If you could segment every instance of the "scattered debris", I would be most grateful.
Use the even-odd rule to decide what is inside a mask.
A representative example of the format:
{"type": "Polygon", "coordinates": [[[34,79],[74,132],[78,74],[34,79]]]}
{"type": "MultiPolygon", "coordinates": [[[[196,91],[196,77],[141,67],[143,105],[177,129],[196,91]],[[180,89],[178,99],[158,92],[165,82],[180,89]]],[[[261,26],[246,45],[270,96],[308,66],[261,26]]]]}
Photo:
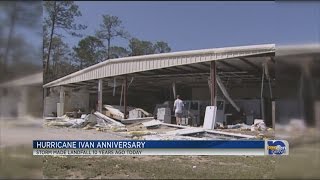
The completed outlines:
{"type": "Polygon", "coordinates": [[[128,132],[129,135],[136,136],[152,135],[157,134],[156,132],[147,131],[132,131],[128,132]]]}
{"type": "Polygon", "coordinates": [[[267,128],[263,120],[260,120],[256,119],[255,118],[254,123],[251,127],[251,131],[266,131],[267,129],[267,128]]]}
{"type": "Polygon", "coordinates": [[[143,136],[143,139],[146,140],[205,140],[208,138],[200,138],[188,136],[178,136],[163,134],[158,134],[156,135],[151,135],[143,136]]]}
{"type": "Polygon", "coordinates": [[[124,119],[124,113],[123,113],[118,109],[120,108],[116,108],[110,105],[104,105],[104,107],[106,110],[105,115],[111,118],[118,120],[124,119]]]}
{"type": "Polygon", "coordinates": [[[149,127],[158,126],[162,124],[162,122],[158,120],[153,120],[146,122],[142,123],[144,126],[148,128],[149,127]]]}
{"type": "MultiPolygon", "coordinates": [[[[120,121],[124,119],[124,108],[123,106],[109,105],[104,105],[105,113],[105,115],[109,117],[120,121]]],[[[129,115],[129,119],[143,118],[152,116],[153,115],[144,110],[140,108],[136,108],[128,106],[129,115]]]]}
{"type": "Polygon", "coordinates": [[[171,109],[169,108],[161,107],[163,108],[158,108],[157,111],[157,119],[162,121],[166,123],[171,123],[171,109]]]}
{"type": "Polygon", "coordinates": [[[136,108],[134,109],[129,111],[129,118],[131,119],[136,118],[140,118],[149,117],[153,115],[140,108],[136,108]]]}
{"type": "Polygon", "coordinates": [[[170,131],[165,134],[169,135],[188,135],[192,134],[201,133],[205,132],[205,130],[201,128],[195,128],[192,127],[184,129],[179,129],[174,131],[170,131]]]}
{"type": "Polygon", "coordinates": [[[60,121],[52,121],[50,122],[46,125],[51,126],[56,126],[65,127],[69,127],[73,125],[74,124],[70,122],[60,121]]]}
{"type": "Polygon", "coordinates": [[[119,120],[122,122],[120,123],[126,124],[130,124],[138,122],[142,122],[149,121],[155,119],[152,117],[146,117],[142,118],[132,118],[119,120]]]}
{"type": "Polygon", "coordinates": [[[113,119],[106,116],[99,112],[96,112],[93,114],[100,118],[115,125],[120,126],[125,126],[125,125],[113,119]]]}
{"type": "MultiPolygon", "coordinates": [[[[99,112],[95,112],[87,115],[85,114],[79,115],[80,118],[71,118],[66,115],[55,118],[45,118],[48,126],[52,126],[76,128],[81,128],[85,130],[89,130],[94,129],[101,132],[116,132],[123,136],[138,140],[144,139],[147,140],[199,140],[222,139],[240,139],[244,138],[248,139],[255,138],[261,138],[257,136],[246,135],[239,133],[221,132],[223,131],[212,130],[213,126],[226,129],[232,129],[249,130],[253,127],[255,131],[267,130],[263,120],[255,120],[255,124],[251,126],[244,124],[240,124],[225,126],[223,124],[215,123],[215,111],[216,107],[212,107],[208,109],[209,114],[206,113],[207,124],[207,128],[212,127],[211,129],[208,129],[200,127],[194,127],[171,124],[158,120],[156,120],[152,117],[133,118],[117,120],[99,112]]],[[[121,112],[120,110],[116,111],[116,108],[111,106],[110,107],[106,105],[110,113],[118,115],[117,112],[121,112]]],[[[148,114],[141,109],[135,108],[131,113],[137,113],[142,112],[148,114]]]]}
{"type": "Polygon", "coordinates": [[[247,125],[248,124],[240,123],[242,124],[228,125],[227,124],[227,129],[236,129],[245,130],[249,130],[250,131],[251,130],[251,126],[247,125]]]}

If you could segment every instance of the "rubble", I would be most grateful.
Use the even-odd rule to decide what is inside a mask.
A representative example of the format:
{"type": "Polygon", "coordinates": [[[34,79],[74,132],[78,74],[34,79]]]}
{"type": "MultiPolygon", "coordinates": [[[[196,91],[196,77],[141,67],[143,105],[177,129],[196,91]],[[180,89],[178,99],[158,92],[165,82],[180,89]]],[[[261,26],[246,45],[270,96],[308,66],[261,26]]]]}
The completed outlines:
{"type": "Polygon", "coordinates": [[[118,109],[120,108],[116,108],[110,105],[104,105],[104,107],[106,110],[105,115],[111,118],[118,120],[124,119],[124,114],[118,109]]]}
{"type": "Polygon", "coordinates": [[[45,118],[45,120],[50,122],[46,122],[47,126],[56,126],[65,127],[78,128],[89,129],[93,129],[97,127],[102,127],[106,129],[111,129],[115,127],[124,127],[124,125],[123,124],[112,119],[98,112],[94,112],[96,113],[86,115],[82,115],[81,118],[73,119],[65,115],[54,119],[50,118],[45,118]]]}
{"type": "Polygon", "coordinates": [[[126,124],[130,124],[138,122],[142,122],[149,121],[155,119],[152,117],[146,117],[142,118],[134,118],[124,119],[120,120],[121,123],[126,124]]]}
{"type": "MultiPolygon", "coordinates": [[[[120,122],[115,119],[109,117],[99,112],[95,112],[87,115],[83,113],[80,118],[71,118],[66,115],[54,119],[52,118],[45,118],[48,126],[55,126],[73,128],[81,128],[85,130],[89,130],[94,129],[101,132],[116,132],[120,135],[134,139],[157,140],[199,140],[222,139],[239,139],[244,138],[248,139],[255,138],[259,138],[254,136],[237,133],[223,132],[215,130],[202,128],[203,127],[194,127],[178,125],[168,123],[158,120],[156,120],[152,117],[134,118],[128,119],[124,119],[120,120],[120,122]]],[[[224,128],[232,129],[249,130],[251,129],[251,126],[244,124],[237,124],[223,127],[224,128]]],[[[260,129],[264,129],[265,126],[263,121],[256,120],[254,126],[254,127],[260,129]]],[[[213,121],[208,124],[215,123],[213,121]]],[[[223,126],[222,124],[219,126],[223,126]]]]}
{"type": "Polygon", "coordinates": [[[254,123],[251,127],[251,131],[266,131],[267,129],[267,128],[263,120],[256,120],[258,119],[254,120],[254,123]]]}
{"type": "Polygon", "coordinates": [[[158,126],[162,124],[162,122],[158,120],[153,120],[146,122],[142,123],[146,128],[151,127],[158,126]]]}
{"type": "Polygon", "coordinates": [[[246,124],[242,123],[241,124],[231,125],[227,125],[227,129],[234,129],[247,130],[251,130],[251,127],[253,127],[246,124]]]}
{"type": "MultiPolygon", "coordinates": [[[[124,108],[123,106],[109,105],[104,105],[105,113],[105,115],[109,117],[120,121],[125,119],[124,116],[124,108]]],[[[152,116],[153,115],[144,110],[140,108],[137,108],[128,106],[129,115],[129,119],[143,118],[152,116]]]]}
{"type": "Polygon", "coordinates": [[[73,125],[74,124],[70,122],[60,121],[52,121],[50,122],[46,125],[51,126],[56,126],[65,127],[69,127],[73,125]]]}
{"type": "Polygon", "coordinates": [[[192,134],[201,133],[205,132],[205,130],[201,128],[194,128],[190,127],[192,128],[180,129],[174,131],[170,131],[165,134],[169,135],[187,135],[192,134]]]}
{"type": "Polygon", "coordinates": [[[106,116],[99,112],[96,112],[93,114],[100,118],[104,120],[117,126],[125,126],[125,125],[113,119],[106,116]]]}

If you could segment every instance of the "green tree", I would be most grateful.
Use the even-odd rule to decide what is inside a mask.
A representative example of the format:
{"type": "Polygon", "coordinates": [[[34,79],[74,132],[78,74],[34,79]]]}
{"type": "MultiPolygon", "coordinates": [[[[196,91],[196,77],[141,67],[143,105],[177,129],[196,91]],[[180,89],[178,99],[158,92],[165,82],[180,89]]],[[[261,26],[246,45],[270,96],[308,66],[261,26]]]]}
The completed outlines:
{"type": "Polygon", "coordinates": [[[166,53],[171,51],[171,49],[168,44],[169,43],[167,43],[163,41],[159,41],[154,44],[155,53],[166,53]]]}
{"type": "Polygon", "coordinates": [[[75,55],[76,59],[80,62],[80,69],[84,68],[82,67],[87,67],[89,66],[97,63],[103,61],[105,52],[105,46],[104,46],[102,41],[99,39],[93,36],[87,36],[87,37],[79,41],[77,47],[74,47],[75,55]]]}
{"type": "Polygon", "coordinates": [[[130,56],[136,56],[141,55],[154,54],[155,52],[155,50],[152,42],[148,41],[146,41],[140,40],[136,38],[132,38],[129,42],[130,56]]]}
{"type": "Polygon", "coordinates": [[[110,58],[118,58],[125,57],[129,56],[129,52],[130,53],[126,48],[118,46],[111,46],[110,49],[110,58]]]}
{"type": "Polygon", "coordinates": [[[44,9],[46,10],[47,16],[44,21],[47,25],[49,30],[49,41],[48,48],[47,59],[45,62],[45,72],[49,72],[48,71],[50,65],[50,61],[53,38],[56,29],[61,29],[65,31],[69,34],[73,36],[80,36],[82,35],[76,33],[77,30],[81,30],[86,29],[86,25],[78,24],[74,23],[76,17],[78,17],[82,15],[76,4],[72,1],[45,1],[44,4],[44,9]]]}
{"type": "Polygon", "coordinates": [[[66,61],[70,52],[70,50],[67,44],[63,42],[61,38],[59,37],[53,37],[52,42],[52,51],[51,55],[52,61],[52,69],[51,67],[52,78],[57,78],[58,75],[59,77],[59,70],[61,66],[58,65],[62,63],[60,62],[66,61]]]}
{"type": "Polygon", "coordinates": [[[104,23],[100,24],[100,29],[96,32],[96,36],[101,39],[107,41],[107,59],[111,58],[110,57],[110,53],[111,41],[112,40],[116,37],[127,38],[125,39],[129,38],[129,34],[126,32],[122,26],[122,22],[117,16],[107,15],[103,15],[103,22],[104,23]]]}
{"type": "Polygon", "coordinates": [[[162,53],[166,53],[171,51],[171,49],[167,43],[163,41],[159,41],[154,44],[152,42],[148,41],[140,40],[136,38],[132,38],[129,42],[129,46],[130,56],[146,55],[151,54],[162,53]]]}
{"type": "Polygon", "coordinates": [[[52,59],[52,65],[48,70],[47,76],[43,76],[45,77],[44,81],[47,82],[51,81],[64,76],[73,72],[77,69],[76,68],[73,64],[73,60],[71,52],[72,52],[68,45],[64,43],[60,36],[54,36],[52,40],[52,51],[50,55],[50,59],[52,59]]]}

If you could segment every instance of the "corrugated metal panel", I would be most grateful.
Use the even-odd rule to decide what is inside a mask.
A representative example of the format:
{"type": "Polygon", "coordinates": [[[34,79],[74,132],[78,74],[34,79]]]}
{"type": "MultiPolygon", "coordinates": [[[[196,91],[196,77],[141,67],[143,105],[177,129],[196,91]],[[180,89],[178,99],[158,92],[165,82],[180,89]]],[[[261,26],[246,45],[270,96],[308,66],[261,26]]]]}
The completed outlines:
{"type": "Polygon", "coordinates": [[[65,84],[73,83],[95,79],[120,75],[150,70],[182,65],[218,60],[229,58],[234,58],[255,55],[270,53],[275,53],[275,44],[265,44],[263,45],[244,46],[221,48],[209,49],[177,52],[151,55],[128,57],[108,60],[89,67],[66,76],[59,79],[51,82],[44,85],[44,87],[50,87],[57,86],[65,84]]]}

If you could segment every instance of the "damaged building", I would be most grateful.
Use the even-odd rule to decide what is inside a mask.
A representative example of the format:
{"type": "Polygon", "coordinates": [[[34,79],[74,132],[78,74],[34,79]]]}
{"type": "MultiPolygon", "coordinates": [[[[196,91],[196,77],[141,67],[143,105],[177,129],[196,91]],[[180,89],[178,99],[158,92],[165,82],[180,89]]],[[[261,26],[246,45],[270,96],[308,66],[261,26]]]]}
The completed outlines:
{"type": "MultiPolygon", "coordinates": [[[[299,56],[285,53],[285,48],[281,48],[280,54],[276,52],[276,46],[272,44],[231,47],[197,50],[111,59],[94,65],[43,85],[44,91],[44,116],[55,116],[59,117],[65,115],[81,117],[79,115],[97,111],[108,117],[123,123],[136,119],[147,117],[160,120],[160,122],[169,126],[175,123],[173,105],[176,95],[180,95],[184,103],[183,125],[189,127],[202,127],[208,130],[213,129],[218,125],[225,127],[235,127],[235,125],[253,126],[257,122],[261,121],[274,130],[277,118],[287,113],[286,108],[277,109],[286,104],[282,97],[289,96],[281,86],[276,86],[276,83],[289,83],[288,87],[294,86],[284,79],[276,79],[276,65],[278,57],[286,60],[299,56]],[[206,107],[215,107],[214,114],[209,116],[206,112],[206,107]],[[204,121],[209,118],[209,125],[204,121]]],[[[301,108],[289,103],[290,108],[301,108]]]]}

